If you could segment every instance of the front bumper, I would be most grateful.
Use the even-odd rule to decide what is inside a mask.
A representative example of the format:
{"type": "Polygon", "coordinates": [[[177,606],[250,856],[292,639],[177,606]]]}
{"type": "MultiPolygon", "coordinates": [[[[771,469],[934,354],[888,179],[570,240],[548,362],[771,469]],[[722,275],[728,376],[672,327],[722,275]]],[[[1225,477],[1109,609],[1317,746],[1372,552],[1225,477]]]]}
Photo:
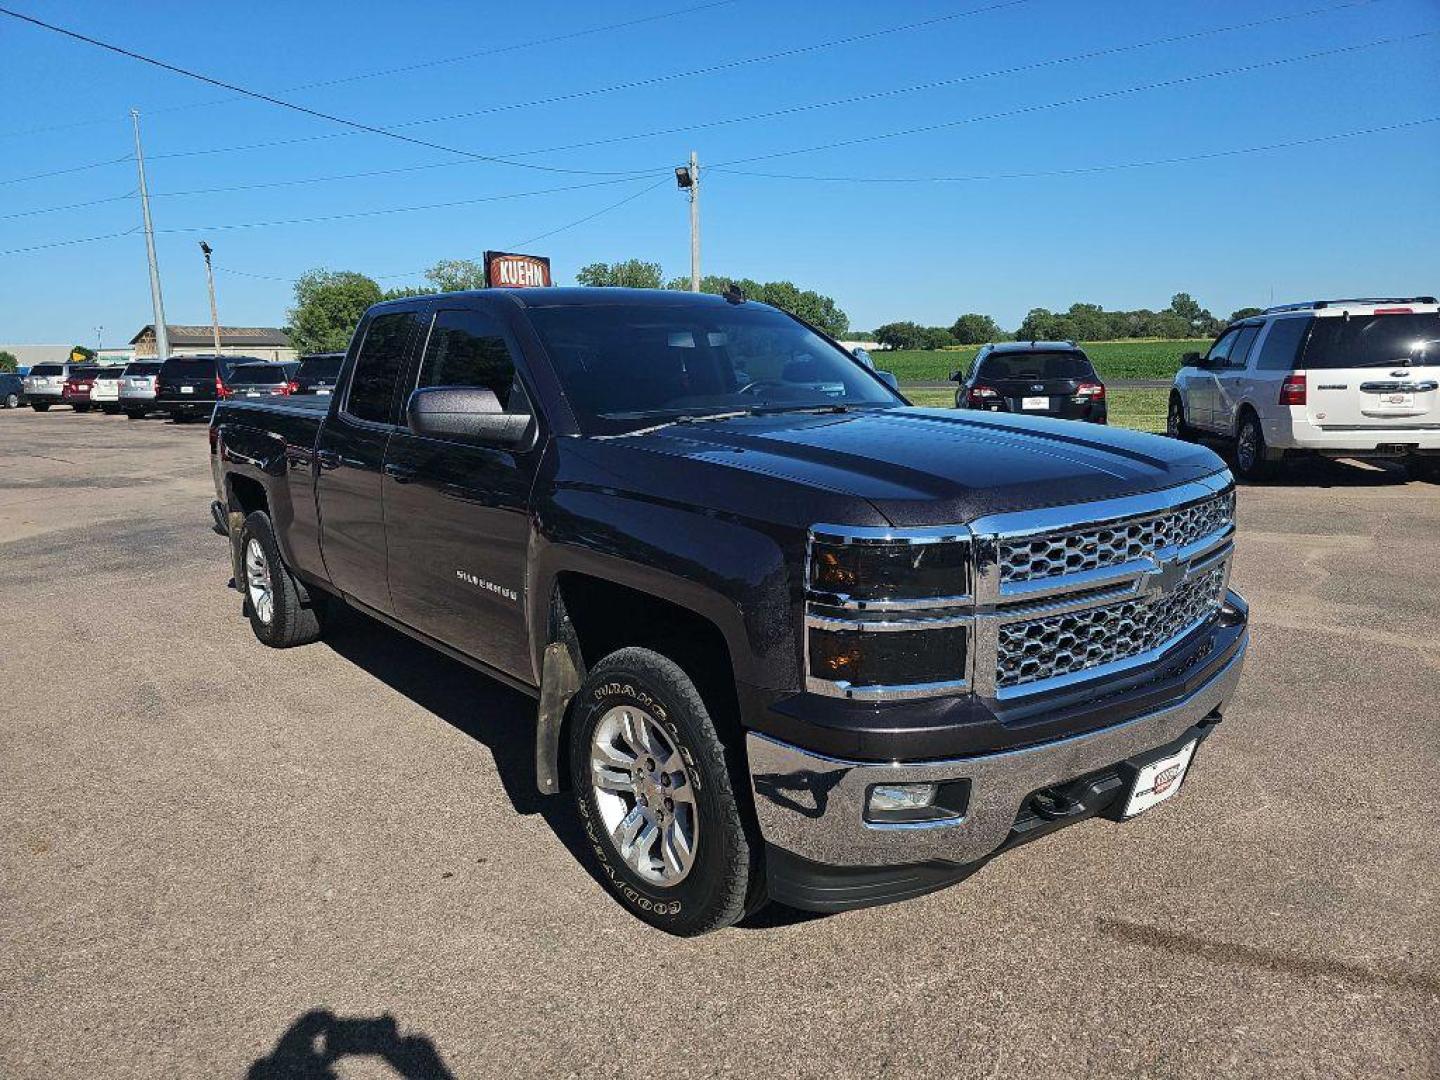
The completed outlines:
{"type": "Polygon", "coordinates": [[[759,828],[768,845],[808,863],[834,867],[904,867],[935,861],[962,866],[982,861],[1005,847],[1034,792],[1060,786],[1176,742],[1188,732],[1213,726],[1233,692],[1243,667],[1247,638],[1223,667],[1183,700],[1108,728],[1019,749],[944,761],[881,764],[849,761],[819,755],[754,732],[747,734],[747,749],[759,828]],[[934,822],[870,824],[864,814],[870,788],[879,783],[942,783],[968,780],[971,789],[965,816],[934,822]]]}

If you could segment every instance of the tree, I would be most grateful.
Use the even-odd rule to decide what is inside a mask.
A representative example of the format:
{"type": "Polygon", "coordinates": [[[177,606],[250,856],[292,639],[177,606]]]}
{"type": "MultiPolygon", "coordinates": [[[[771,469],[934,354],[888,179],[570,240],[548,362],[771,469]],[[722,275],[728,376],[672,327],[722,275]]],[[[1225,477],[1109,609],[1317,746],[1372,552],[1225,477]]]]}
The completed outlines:
{"type": "Polygon", "coordinates": [[[441,260],[424,272],[424,276],[434,287],[434,291],[443,293],[482,289],[486,287],[485,266],[472,260],[464,259],[447,259],[441,260]]]}
{"type": "Polygon", "coordinates": [[[660,264],[636,259],[630,259],[622,262],[610,263],[592,263],[581,268],[576,275],[577,282],[582,286],[597,287],[620,287],[658,289],[662,287],[662,269],[660,264]]]}
{"type": "Polygon", "coordinates": [[[6,350],[0,350],[0,372],[15,372],[18,368],[18,358],[12,353],[6,350]]]}
{"type": "Polygon", "coordinates": [[[290,337],[298,353],[344,351],[347,347],[351,336],[360,318],[368,307],[382,299],[382,291],[374,280],[360,273],[348,271],[333,271],[317,268],[301,276],[294,284],[295,306],[288,312],[290,337]]]}
{"type": "Polygon", "coordinates": [[[1169,311],[1184,320],[1190,330],[1185,336],[1205,336],[1218,331],[1220,324],[1208,310],[1204,308],[1188,294],[1183,292],[1175,294],[1172,298],[1169,311]]]}
{"type": "Polygon", "coordinates": [[[962,344],[983,344],[993,342],[1002,337],[1002,332],[993,318],[984,314],[968,313],[960,316],[950,328],[950,332],[956,342],[962,344]]]}
{"type": "Polygon", "coordinates": [[[1234,322],[1253,316],[1262,314],[1262,309],[1257,307],[1243,307],[1231,313],[1229,321],[1234,322]]]}
{"type": "MultiPolygon", "coordinates": [[[[848,317],[832,298],[811,290],[801,290],[793,282],[783,281],[762,283],[746,278],[737,279],[716,275],[704,275],[701,280],[701,292],[723,296],[732,286],[738,287],[748,299],[765,303],[794,315],[832,337],[844,337],[849,331],[848,317]]],[[[690,281],[689,277],[677,277],[669,280],[664,287],[682,292],[689,289],[690,281]]]]}
{"type": "Polygon", "coordinates": [[[923,348],[923,336],[924,328],[911,321],[901,321],[878,326],[874,332],[876,341],[889,348],[910,350],[923,348]]]}

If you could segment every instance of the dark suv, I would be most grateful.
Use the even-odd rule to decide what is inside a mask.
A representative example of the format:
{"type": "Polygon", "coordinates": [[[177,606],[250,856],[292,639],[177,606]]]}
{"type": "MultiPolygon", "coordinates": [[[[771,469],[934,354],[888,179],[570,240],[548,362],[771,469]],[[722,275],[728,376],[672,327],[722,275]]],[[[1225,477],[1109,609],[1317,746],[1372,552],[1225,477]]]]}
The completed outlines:
{"type": "Polygon", "coordinates": [[[155,407],[166,412],[177,421],[199,416],[208,417],[216,401],[230,394],[229,380],[234,367],[243,364],[264,364],[262,358],[245,356],[219,356],[211,355],[172,356],[162,363],[156,382],[155,407]]]}
{"type": "Polygon", "coordinates": [[[338,379],[340,368],[345,356],[343,352],[313,354],[301,357],[299,368],[291,382],[291,394],[307,394],[330,395],[338,379]]]}
{"type": "Polygon", "coordinates": [[[983,345],[967,373],[955,371],[950,380],[957,382],[956,407],[1033,415],[1101,423],[1107,423],[1106,390],[1086,353],[1072,342],[1025,341],[983,345]]]}

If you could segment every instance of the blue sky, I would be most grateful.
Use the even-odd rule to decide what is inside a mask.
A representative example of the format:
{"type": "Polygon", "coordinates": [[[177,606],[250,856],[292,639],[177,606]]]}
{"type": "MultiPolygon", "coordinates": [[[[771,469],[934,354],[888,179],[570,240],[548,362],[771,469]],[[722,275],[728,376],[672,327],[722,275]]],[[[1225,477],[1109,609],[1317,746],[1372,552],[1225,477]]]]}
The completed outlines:
{"type": "MultiPolygon", "coordinates": [[[[662,263],[668,276],[688,273],[687,210],[668,173],[694,148],[702,157],[704,271],[766,280],[783,277],[834,296],[858,328],[896,319],[947,324],[963,311],[987,311],[1012,328],[1032,305],[1061,308],[1076,300],[1157,309],[1183,289],[1215,311],[1317,295],[1440,290],[1440,122],[1285,149],[1155,166],[1022,176],[1228,151],[1440,117],[1440,4],[1432,0],[1242,0],[1187,4],[1052,0],[893,3],[646,0],[607,5],[538,0],[523,5],[322,3],[134,4],[13,0],[36,17],[321,110],[386,127],[464,112],[468,116],[397,128],[418,138],[487,155],[512,155],[541,169],[480,162],[363,133],[255,102],[0,17],[0,251],[127,231],[140,222],[132,161],[22,182],[3,181],[124,157],[131,149],[128,108],[141,108],[169,322],[208,321],[199,239],[214,245],[222,322],[282,324],[294,276],[313,266],[359,270],[404,285],[435,260],[513,247],[666,181],[619,207],[525,247],[551,257],[560,283],[589,261],[637,257],[662,263]],[[815,177],[990,177],[956,182],[857,183],[744,175],[740,169],[815,177]],[[1047,61],[1270,18],[1267,24],[1069,62],[1047,61]],[[929,25],[755,63],[731,63],[928,20],[929,25]],[[699,9],[530,48],[512,45],[688,8],[699,9]],[[759,119],[756,114],[868,95],[866,100],[759,119]],[[1387,44],[1287,63],[1269,63],[1396,37],[1387,44]],[[253,186],[363,172],[383,175],[283,186],[253,186]],[[371,212],[465,200],[467,204],[394,214],[371,212]],[[548,149],[668,129],[667,133],[560,150],[548,149]],[[361,214],[336,220],[237,228],[260,223],[361,214]],[[217,154],[192,152],[275,142],[286,144],[217,154]],[[94,205],[31,215],[27,212],[98,200],[94,205]],[[1182,78],[1182,85],[1111,93],[1182,78]],[[477,201],[559,187],[550,194],[477,201]],[[788,153],[852,139],[847,147],[788,153]]],[[[0,342],[40,342],[122,342],[151,318],[142,238],[139,234],[0,257],[0,342]]]]}

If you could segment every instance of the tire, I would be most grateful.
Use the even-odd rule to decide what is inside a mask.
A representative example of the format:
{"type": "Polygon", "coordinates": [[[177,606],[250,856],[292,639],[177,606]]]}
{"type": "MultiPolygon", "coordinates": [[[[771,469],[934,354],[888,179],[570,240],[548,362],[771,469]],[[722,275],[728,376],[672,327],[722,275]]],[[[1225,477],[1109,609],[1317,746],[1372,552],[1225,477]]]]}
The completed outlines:
{"type": "Polygon", "coordinates": [[[1275,462],[1269,458],[1260,421],[1254,413],[1248,411],[1242,414],[1236,436],[1234,452],[1236,475],[1251,481],[1264,481],[1275,474],[1275,462]]]}
{"type": "Polygon", "coordinates": [[[38,413],[42,413],[47,411],[51,408],[51,403],[34,402],[31,406],[34,411],[38,413]]]}
{"type": "Polygon", "coordinates": [[[121,412],[119,404],[107,404],[102,405],[102,411],[107,415],[117,415],[121,412]]]}
{"type": "Polygon", "coordinates": [[[246,517],[240,533],[242,579],[238,582],[245,597],[245,610],[256,638],[272,648],[286,648],[310,643],[321,637],[325,599],[315,594],[309,604],[302,601],[300,589],[281,558],[268,514],[257,510],[246,517]]]}
{"type": "Polygon", "coordinates": [[[1178,393],[1172,392],[1169,399],[1169,404],[1167,412],[1167,436],[1188,442],[1196,441],[1195,431],[1186,423],[1183,401],[1178,393]]]}
{"type": "Polygon", "coordinates": [[[78,403],[71,406],[75,413],[87,413],[91,407],[89,403],[78,403]]]}
{"type": "Polygon", "coordinates": [[[128,419],[133,420],[139,420],[144,418],[144,411],[133,410],[125,410],[128,419]]]}
{"type": "Polygon", "coordinates": [[[696,686],[675,662],[651,650],[631,647],[615,651],[594,666],[574,700],[568,749],[573,791],[587,846],[599,877],[620,903],[643,921],[676,936],[695,936],[733,925],[762,902],[764,879],[759,844],[749,837],[733,788],[725,749],[696,686]],[[676,836],[690,840],[688,866],[676,836]],[[628,849],[616,836],[630,836],[628,849]]]}
{"type": "Polygon", "coordinates": [[[18,395],[13,393],[8,395],[5,400],[5,407],[9,409],[16,409],[20,407],[20,399],[18,395]]]}

